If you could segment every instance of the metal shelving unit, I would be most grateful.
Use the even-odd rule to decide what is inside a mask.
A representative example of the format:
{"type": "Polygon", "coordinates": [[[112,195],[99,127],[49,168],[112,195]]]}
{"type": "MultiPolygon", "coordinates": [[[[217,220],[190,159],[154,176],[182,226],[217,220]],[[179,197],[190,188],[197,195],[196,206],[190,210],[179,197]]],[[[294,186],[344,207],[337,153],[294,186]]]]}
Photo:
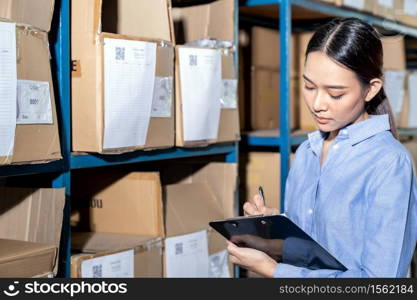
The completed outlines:
{"type": "MultiPolygon", "coordinates": [[[[243,144],[248,148],[257,147],[264,147],[267,149],[275,149],[279,151],[281,155],[281,208],[284,209],[285,185],[289,169],[289,159],[291,147],[301,144],[308,137],[305,135],[292,135],[289,126],[290,72],[290,53],[289,48],[292,29],[292,12],[293,6],[326,15],[344,17],[355,17],[363,20],[375,26],[379,26],[399,33],[417,38],[417,28],[415,28],[386,19],[366,13],[342,7],[337,7],[333,5],[311,0],[242,0],[239,5],[248,7],[261,6],[268,6],[273,5],[279,7],[279,14],[280,50],[280,102],[279,106],[280,116],[280,136],[267,136],[245,135],[242,140],[243,144]]],[[[398,134],[406,136],[417,136],[417,130],[413,129],[401,129],[398,134]]]]}
{"type": "MultiPolygon", "coordinates": [[[[216,144],[205,147],[195,148],[175,148],[147,151],[138,151],[117,155],[83,154],[71,153],[71,73],[70,64],[71,60],[70,51],[70,0],[56,0],[53,29],[50,34],[53,72],[57,105],[57,113],[59,117],[60,139],[63,159],[43,164],[14,165],[0,166],[0,177],[31,175],[50,173],[52,178],[50,186],[54,188],[66,188],[66,198],[61,238],[59,265],[58,277],[70,277],[71,239],[70,222],[71,170],[119,165],[171,159],[176,159],[201,156],[225,155],[224,162],[233,163],[238,163],[238,142],[216,144]]],[[[238,12],[235,14],[235,32],[238,33],[238,12]]],[[[235,0],[236,11],[238,11],[238,0],[235,0]]]]}

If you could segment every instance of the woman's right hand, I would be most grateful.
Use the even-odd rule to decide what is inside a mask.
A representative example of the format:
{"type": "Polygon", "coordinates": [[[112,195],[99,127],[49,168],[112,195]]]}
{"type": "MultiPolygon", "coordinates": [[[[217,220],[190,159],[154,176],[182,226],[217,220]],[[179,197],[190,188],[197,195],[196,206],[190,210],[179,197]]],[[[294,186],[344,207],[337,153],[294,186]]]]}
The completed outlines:
{"type": "Polygon", "coordinates": [[[271,208],[264,205],[264,201],[260,195],[255,195],[252,200],[253,201],[246,201],[243,207],[245,216],[251,216],[260,215],[267,216],[278,215],[279,213],[278,209],[274,208],[271,208]]]}

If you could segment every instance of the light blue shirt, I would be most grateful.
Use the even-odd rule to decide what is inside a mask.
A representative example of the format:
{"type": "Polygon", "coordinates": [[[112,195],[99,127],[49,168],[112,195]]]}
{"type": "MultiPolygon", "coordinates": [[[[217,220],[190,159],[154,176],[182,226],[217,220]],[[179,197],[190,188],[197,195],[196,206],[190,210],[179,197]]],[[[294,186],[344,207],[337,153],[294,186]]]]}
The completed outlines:
{"type": "Polygon", "coordinates": [[[328,151],[324,165],[320,167],[321,154],[325,133],[318,130],[310,134],[307,141],[303,142],[298,148],[286,182],[285,209],[286,215],[344,265],[349,270],[343,271],[326,269],[314,270],[278,262],[274,277],[406,277],[416,244],[417,236],[417,186],[413,171],[412,161],[405,147],[393,137],[390,131],[388,115],[373,115],[368,119],[342,128],[328,151]]]}

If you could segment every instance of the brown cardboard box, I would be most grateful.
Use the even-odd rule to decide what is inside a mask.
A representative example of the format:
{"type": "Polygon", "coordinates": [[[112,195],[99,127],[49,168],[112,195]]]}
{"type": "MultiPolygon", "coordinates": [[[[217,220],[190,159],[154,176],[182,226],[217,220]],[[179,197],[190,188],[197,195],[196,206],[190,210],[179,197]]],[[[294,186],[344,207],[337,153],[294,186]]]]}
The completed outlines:
{"type": "Polygon", "coordinates": [[[307,49],[308,44],[313,35],[313,32],[305,32],[307,33],[302,33],[298,35],[299,43],[299,65],[298,63],[300,69],[299,74],[299,80],[298,85],[299,83],[298,98],[298,106],[299,116],[298,118],[300,130],[313,130],[317,129],[316,124],[307,106],[304,101],[303,94],[304,81],[302,77],[304,73],[305,53],[307,49]]]}
{"type": "MultiPolygon", "coordinates": [[[[230,41],[234,42],[234,0],[220,0],[206,4],[172,9],[172,13],[175,26],[175,34],[177,55],[176,56],[176,145],[183,147],[203,146],[218,142],[238,141],[240,137],[239,112],[236,104],[233,108],[222,108],[220,112],[220,117],[217,138],[206,140],[184,141],[183,116],[183,107],[181,87],[181,82],[179,66],[180,65],[178,52],[184,47],[179,45],[207,38],[214,38],[223,41],[230,41]]],[[[222,51],[222,78],[223,84],[226,79],[237,80],[237,74],[234,65],[234,51],[222,51]]]]}
{"type": "Polygon", "coordinates": [[[374,8],[374,4],[375,0],[336,0],[336,4],[355,9],[361,11],[367,12],[371,12],[372,13],[374,8]]]}
{"type": "Polygon", "coordinates": [[[95,232],[108,233],[140,235],[156,237],[164,237],[162,200],[160,179],[158,173],[153,172],[145,173],[135,172],[127,174],[121,173],[100,172],[99,174],[91,172],[82,172],[73,177],[73,184],[76,188],[73,189],[73,202],[72,225],[87,231],[95,232]]]}
{"type": "MultiPolygon", "coordinates": [[[[72,85],[72,125],[73,151],[81,151],[107,153],[115,153],[126,152],[138,149],[168,148],[174,146],[174,104],[172,103],[170,117],[151,117],[145,145],[113,149],[103,149],[104,123],[104,65],[103,42],[105,38],[153,42],[157,43],[156,72],[157,77],[173,78],[173,41],[171,33],[170,9],[168,0],[148,0],[144,1],[126,0],[122,1],[82,0],[72,0],[72,58],[73,62],[72,85]]],[[[174,101],[172,93],[170,99],[174,101]]]]}
{"type": "MultiPolygon", "coordinates": [[[[280,70],[280,36],[277,30],[254,26],[252,29],[252,37],[251,41],[252,53],[252,60],[251,62],[252,66],[268,69],[280,70]]],[[[291,42],[291,61],[290,65],[291,75],[293,77],[297,76],[298,70],[297,61],[297,44],[296,35],[292,35],[291,42]]]]}
{"type": "Polygon", "coordinates": [[[380,0],[376,1],[372,1],[374,2],[373,13],[374,14],[378,16],[392,20],[398,21],[398,12],[401,8],[401,4],[402,0],[380,0]]]}
{"type": "Polygon", "coordinates": [[[54,0],[35,0],[37,1],[29,0],[0,0],[0,18],[8,20],[24,25],[30,25],[38,29],[49,32],[51,25],[54,7],[54,0]]]}
{"type": "MultiPolygon", "coordinates": [[[[251,100],[251,130],[271,129],[280,128],[280,106],[279,101],[280,97],[280,77],[279,70],[278,70],[254,66],[252,67],[251,90],[252,95],[251,100]]],[[[294,99],[297,99],[298,89],[297,78],[292,78],[290,85],[291,89],[290,112],[290,129],[295,129],[298,125],[296,102],[294,99]]]]}
{"type": "MultiPolygon", "coordinates": [[[[165,244],[169,238],[177,238],[189,234],[197,232],[206,231],[209,229],[208,223],[211,221],[224,219],[223,209],[219,204],[213,191],[207,183],[192,183],[188,184],[180,184],[168,185],[164,187],[166,212],[165,217],[166,234],[167,238],[165,244]]],[[[216,232],[209,230],[207,237],[207,245],[198,240],[194,242],[203,247],[207,247],[207,255],[210,255],[209,259],[210,263],[207,267],[209,270],[202,270],[202,274],[195,274],[198,276],[208,277],[210,273],[215,276],[219,272],[213,271],[212,256],[221,253],[225,254],[226,246],[225,239],[216,232]]],[[[164,272],[165,276],[169,275],[167,271],[168,260],[177,258],[168,256],[166,248],[164,255],[164,272]]],[[[195,265],[191,265],[184,266],[193,273],[199,262],[195,260],[195,265]]],[[[217,264],[214,269],[220,268],[217,264]]],[[[229,265],[229,275],[230,273],[230,263],[229,265]]]]}
{"type": "Polygon", "coordinates": [[[0,239],[0,277],[5,277],[9,278],[18,277],[32,277],[38,274],[43,274],[52,270],[57,256],[57,250],[56,245],[36,243],[24,241],[0,239]]]}
{"type": "Polygon", "coordinates": [[[236,216],[237,208],[236,194],[237,180],[237,165],[233,163],[228,163],[212,162],[207,164],[195,164],[193,163],[177,165],[168,168],[164,168],[161,172],[161,179],[164,185],[180,184],[203,183],[207,184],[215,195],[215,199],[223,210],[222,210],[224,218],[229,218],[236,216]]]}
{"type": "Polygon", "coordinates": [[[20,124],[16,125],[14,148],[12,156],[0,157],[0,164],[41,163],[61,159],[61,155],[56,107],[54,93],[50,64],[50,56],[48,38],[48,34],[30,27],[16,27],[17,59],[17,74],[18,80],[29,80],[49,83],[49,88],[53,124],[20,124]]]}
{"type": "Polygon", "coordinates": [[[399,8],[397,11],[397,15],[400,22],[407,25],[414,27],[417,27],[417,1],[415,0],[399,0],[400,4],[399,3],[399,8]]]}
{"type": "MultiPolygon", "coordinates": [[[[11,188],[0,188],[0,238],[3,239],[17,240],[48,245],[57,249],[60,243],[61,231],[65,198],[65,194],[64,189],[33,189],[11,188]]],[[[43,271],[56,274],[57,268],[57,262],[56,257],[50,262],[51,268],[43,271]]],[[[34,273],[33,276],[38,275],[43,273],[34,273]]]]}
{"type": "Polygon", "coordinates": [[[383,68],[386,70],[406,70],[406,61],[405,46],[404,37],[400,36],[395,36],[391,37],[385,37],[381,39],[383,50],[384,55],[383,68]]]}
{"type": "MultiPolygon", "coordinates": [[[[120,252],[132,251],[133,255],[125,268],[133,268],[133,273],[134,277],[154,277],[159,278],[163,277],[162,270],[162,239],[143,236],[105,233],[72,232],[72,247],[83,252],[81,253],[72,255],[71,260],[71,278],[80,278],[91,271],[84,262],[95,258],[95,262],[103,265],[116,262],[120,259],[120,252]],[[100,257],[105,258],[105,262],[96,260],[100,257]]],[[[106,277],[114,277],[116,273],[102,275],[106,277]]]]}

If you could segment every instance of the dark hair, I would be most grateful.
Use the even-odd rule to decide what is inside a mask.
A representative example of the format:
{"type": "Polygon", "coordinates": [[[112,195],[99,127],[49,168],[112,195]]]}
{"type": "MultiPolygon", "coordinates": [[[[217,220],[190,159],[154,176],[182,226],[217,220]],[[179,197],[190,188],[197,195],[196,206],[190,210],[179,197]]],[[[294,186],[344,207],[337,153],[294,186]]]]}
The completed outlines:
{"type": "MultiPolygon", "coordinates": [[[[371,79],[376,78],[383,78],[383,73],[382,69],[383,63],[383,50],[381,41],[377,32],[372,26],[356,18],[336,18],[331,21],[319,27],[309,42],[306,52],[305,57],[311,52],[322,51],[331,58],[353,71],[364,88],[368,87],[371,79]]],[[[368,114],[388,114],[392,134],[398,140],[398,135],[394,120],[392,111],[383,87],[382,87],[378,94],[371,100],[365,104],[365,109],[368,114]]]]}

